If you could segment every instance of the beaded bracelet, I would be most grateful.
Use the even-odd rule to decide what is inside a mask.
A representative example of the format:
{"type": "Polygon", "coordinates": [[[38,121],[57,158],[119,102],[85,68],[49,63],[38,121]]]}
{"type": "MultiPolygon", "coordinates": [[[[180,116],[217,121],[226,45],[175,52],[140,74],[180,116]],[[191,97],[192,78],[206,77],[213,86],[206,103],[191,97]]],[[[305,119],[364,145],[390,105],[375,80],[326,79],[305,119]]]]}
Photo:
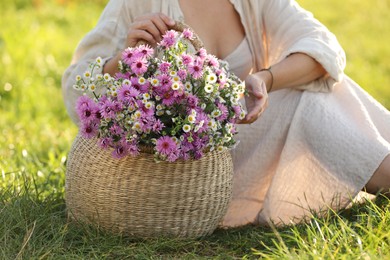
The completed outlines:
{"type": "Polygon", "coordinates": [[[272,90],[274,79],[273,72],[272,74],[271,67],[268,68],[262,69],[259,71],[268,71],[270,73],[271,77],[271,82],[269,90],[267,88],[267,93],[268,93],[272,90]]]}

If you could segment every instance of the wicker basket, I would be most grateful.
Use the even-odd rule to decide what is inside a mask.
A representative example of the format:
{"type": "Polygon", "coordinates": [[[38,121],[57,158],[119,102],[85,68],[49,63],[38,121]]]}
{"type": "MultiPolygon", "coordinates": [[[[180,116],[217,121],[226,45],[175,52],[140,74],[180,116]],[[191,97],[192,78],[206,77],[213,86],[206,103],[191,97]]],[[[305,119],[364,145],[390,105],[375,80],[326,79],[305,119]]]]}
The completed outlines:
{"type": "Polygon", "coordinates": [[[166,162],[156,163],[152,154],[143,153],[139,156],[134,158],[129,156],[120,160],[112,158],[110,151],[99,148],[96,139],[85,139],[78,135],[75,140],[68,157],[66,179],[66,203],[68,211],[72,217],[78,220],[95,224],[107,230],[141,238],[163,236],[188,237],[197,237],[210,234],[215,230],[226,211],[231,197],[232,185],[232,160],[229,152],[211,152],[200,160],[180,161],[173,163],[166,162]]]}

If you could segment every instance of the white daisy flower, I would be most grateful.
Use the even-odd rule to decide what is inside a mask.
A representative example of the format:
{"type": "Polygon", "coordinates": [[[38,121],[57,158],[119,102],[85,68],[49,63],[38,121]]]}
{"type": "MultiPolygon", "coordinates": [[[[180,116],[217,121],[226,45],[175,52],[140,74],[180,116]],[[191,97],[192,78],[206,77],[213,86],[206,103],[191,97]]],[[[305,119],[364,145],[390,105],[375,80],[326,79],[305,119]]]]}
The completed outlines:
{"type": "Polygon", "coordinates": [[[187,118],[190,123],[193,124],[196,122],[196,115],[191,114],[191,116],[190,114],[187,118]]]}
{"type": "Polygon", "coordinates": [[[153,107],[153,103],[149,101],[145,103],[145,106],[147,109],[151,109],[153,107]]]}
{"type": "Polygon", "coordinates": [[[179,90],[180,89],[180,85],[179,82],[174,82],[171,86],[172,89],[175,90],[179,90]]]}
{"type": "Polygon", "coordinates": [[[165,113],[164,112],[163,110],[160,110],[156,111],[156,113],[157,116],[161,116],[165,113]]]}
{"type": "Polygon", "coordinates": [[[101,57],[97,57],[96,59],[96,63],[99,65],[102,65],[102,61],[103,62],[101,57]]]}
{"type": "Polygon", "coordinates": [[[234,105],[236,105],[238,103],[239,99],[237,97],[233,96],[230,98],[231,103],[234,105]]]}
{"type": "Polygon", "coordinates": [[[134,115],[136,118],[140,118],[141,116],[141,112],[140,111],[136,111],[134,114],[134,115]]]}
{"type": "Polygon", "coordinates": [[[76,76],[76,81],[80,81],[81,80],[81,76],[79,75],[76,76]]]}
{"type": "Polygon", "coordinates": [[[194,132],[198,132],[200,128],[199,124],[198,126],[197,124],[194,128],[194,132]]]}
{"type": "Polygon", "coordinates": [[[221,152],[225,150],[227,148],[223,146],[218,146],[217,149],[217,151],[221,152]]]}
{"type": "Polygon", "coordinates": [[[192,91],[193,87],[191,83],[190,82],[186,82],[185,85],[186,92],[187,91],[189,92],[192,91]]]}
{"type": "Polygon", "coordinates": [[[177,75],[176,71],[172,71],[174,70],[170,71],[169,75],[172,77],[176,76],[177,75]]]}
{"type": "Polygon", "coordinates": [[[90,72],[88,71],[87,70],[84,74],[85,79],[86,78],[90,78],[92,76],[90,72]]]}
{"type": "Polygon", "coordinates": [[[223,73],[221,73],[218,77],[220,81],[225,81],[226,79],[226,75],[223,73]]]}
{"type": "Polygon", "coordinates": [[[132,128],[132,129],[137,131],[140,132],[141,130],[141,126],[139,122],[135,122],[132,128]]]}
{"type": "Polygon", "coordinates": [[[185,126],[184,124],[182,128],[183,130],[183,131],[187,133],[188,132],[191,130],[191,126],[187,124],[185,124],[185,126]]]}
{"type": "Polygon", "coordinates": [[[144,93],[143,96],[144,99],[149,100],[150,98],[150,94],[148,93],[144,93]]]}
{"type": "Polygon", "coordinates": [[[138,80],[138,83],[142,85],[145,84],[146,80],[144,77],[140,77],[138,80]]]}
{"type": "Polygon", "coordinates": [[[123,79],[122,85],[129,85],[130,86],[131,85],[131,81],[127,79],[125,79],[124,81],[123,79]]]}
{"type": "Polygon", "coordinates": [[[158,79],[154,78],[153,77],[150,81],[153,87],[154,86],[158,86],[160,82],[159,81],[158,79]]]}
{"type": "Polygon", "coordinates": [[[240,113],[239,119],[241,120],[245,118],[246,113],[243,111],[240,113]]]}
{"type": "Polygon", "coordinates": [[[212,117],[216,118],[217,117],[221,115],[222,114],[220,110],[217,109],[215,110],[211,113],[212,117]]]}
{"type": "Polygon", "coordinates": [[[238,89],[237,90],[238,94],[243,94],[245,91],[245,87],[244,83],[242,83],[238,85],[238,89]]]}
{"type": "Polygon", "coordinates": [[[88,87],[88,90],[93,91],[97,90],[96,89],[96,85],[92,83],[92,85],[91,83],[88,87]]]}
{"type": "Polygon", "coordinates": [[[120,114],[117,114],[116,118],[119,120],[123,119],[125,116],[123,113],[118,113],[120,114]]]}
{"type": "Polygon", "coordinates": [[[172,79],[174,82],[179,82],[180,80],[180,76],[179,78],[176,74],[176,76],[173,76],[172,79]]]}
{"type": "Polygon", "coordinates": [[[111,78],[110,74],[106,73],[103,75],[103,77],[106,82],[111,80],[111,78]]]}
{"type": "Polygon", "coordinates": [[[223,138],[223,142],[227,143],[228,142],[232,139],[231,138],[230,136],[226,136],[223,138]]]}
{"type": "Polygon", "coordinates": [[[163,108],[164,107],[160,104],[159,103],[156,107],[157,110],[162,110],[163,108]]]}
{"type": "Polygon", "coordinates": [[[197,114],[196,110],[195,109],[191,109],[191,115],[192,115],[196,116],[197,114]]]}
{"type": "Polygon", "coordinates": [[[212,73],[206,77],[206,82],[210,84],[212,84],[216,83],[217,79],[217,76],[213,73],[212,73]]]}
{"type": "Polygon", "coordinates": [[[214,87],[212,85],[208,84],[206,84],[204,88],[205,92],[208,93],[212,93],[214,89],[214,87]]]}

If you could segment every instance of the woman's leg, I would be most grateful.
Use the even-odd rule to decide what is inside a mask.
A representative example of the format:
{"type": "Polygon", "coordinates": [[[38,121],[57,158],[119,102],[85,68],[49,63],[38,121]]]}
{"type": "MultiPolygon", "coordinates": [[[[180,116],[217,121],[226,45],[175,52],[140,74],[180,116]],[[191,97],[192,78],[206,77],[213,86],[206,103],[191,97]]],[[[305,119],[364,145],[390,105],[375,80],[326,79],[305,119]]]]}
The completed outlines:
{"type": "Polygon", "coordinates": [[[380,192],[381,193],[387,195],[385,196],[390,196],[390,155],[388,155],[383,161],[373,175],[369,181],[366,185],[366,191],[372,194],[376,194],[380,192]]]}

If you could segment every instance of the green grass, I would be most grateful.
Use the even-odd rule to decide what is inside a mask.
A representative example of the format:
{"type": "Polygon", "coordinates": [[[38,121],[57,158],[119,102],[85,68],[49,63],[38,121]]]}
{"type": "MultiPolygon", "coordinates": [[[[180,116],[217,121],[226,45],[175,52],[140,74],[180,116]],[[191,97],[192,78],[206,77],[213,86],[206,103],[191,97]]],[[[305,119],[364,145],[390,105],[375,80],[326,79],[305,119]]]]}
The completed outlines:
{"type": "MultiPolygon", "coordinates": [[[[68,118],[62,101],[60,85],[61,76],[70,61],[72,53],[78,42],[95,24],[106,1],[59,0],[55,1],[41,0],[1,1],[0,39],[0,259],[51,259],[128,258],[149,259],[172,258],[214,258],[218,259],[241,258],[290,259],[377,259],[390,257],[390,226],[389,201],[383,198],[337,213],[331,213],[327,218],[314,218],[307,224],[275,229],[250,226],[236,229],[218,230],[211,236],[194,240],[177,240],[171,239],[139,240],[111,235],[95,228],[70,222],[66,216],[64,197],[65,163],[70,146],[78,130],[68,118]]],[[[386,18],[390,12],[390,4],[387,0],[355,1],[321,0],[317,1],[301,0],[301,4],[311,11],[336,34],[346,51],[348,59],[346,73],[388,108],[390,108],[390,64],[387,60],[390,55],[390,20],[386,18]]]]}

